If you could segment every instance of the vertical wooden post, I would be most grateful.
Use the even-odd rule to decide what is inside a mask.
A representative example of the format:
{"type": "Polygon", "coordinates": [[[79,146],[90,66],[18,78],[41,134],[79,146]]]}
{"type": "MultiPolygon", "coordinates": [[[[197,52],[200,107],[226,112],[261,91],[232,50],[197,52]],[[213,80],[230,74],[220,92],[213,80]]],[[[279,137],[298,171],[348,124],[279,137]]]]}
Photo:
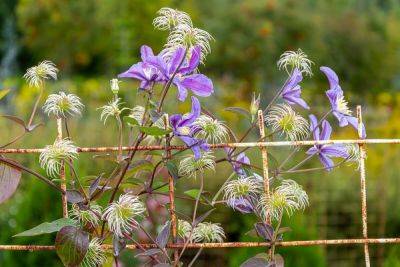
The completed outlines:
{"type": "MultiPolygon", "coordinates": [[[[63,161],[62,164],[60,171],[61,189],[65,192],[63,193],[62,194],[62,203],[63,217],[66,218],[68,217],[68,209],[66,196],[65,191],[66,193],[66,184],[65,169],[65,165],[63,161]]],[[[62,140],[63,136],[62,127],[62,120],[63,119],[59,118],[57,120],[57,138],[58,140],[62,140]]]]}
{"type": "MultiPolygon", "coordinates": [[[[261,152],[262,156],[263,177],[264,185],[264,192],[267,198],[271,197],[270,196],[269,179],[268,160],[268,156],[267,149],[266,147],[260,147],[261,152]]],[[[258,124],[261,141],[265,141],[265,132],[264,119],[263,112],[262,110],[258,110],[258,124]]],[[[265,222],[269,224],[271,223],[271,219],[268,215],[265,222]]]]}
{"type": "MultiPolygon", "coordinates": [[[[175,205],[174,184],[174,179],[170,174],[168,178],[169,186],[169,190],[170,210],[171,224],[173,241],[174,245],[177,241],[177,223],[175,211],[175,205]]],[[[166,156],[167,160],[169,160],[171,156],[171,151],[169,148],[170,143],[169,139],[169,135],[167,134],[165,138],[166,138],[166,156]]],[[[165,128],[167,131],[169,124],[169,119],[168,114],[164,114],[164,120],[165,128]]],[[[174,248],[174,259],[175,263],[177,262],[179,257],[178,250],[174,248]]]]}
{"type": "MultiPolygon", "coordinates": [[[[360,179],[360,185],[361,203],[362,225],[363,238],[366,239],[368,238],[367,222],[367,203],[366,182],[366,178],[365,161],[366,155],[365,144],[359,144],[360,162],[359,161],[360,179]]],[[[357,106],[358,131],[359,138],[362,138],[362,126],[363,124],[362,119],[362,115],[361,106],[357,106]]],[[[364,243],[365,263],[367,267],[370,267],[370,259],[369,252],[368,243],[364,243]]]]}

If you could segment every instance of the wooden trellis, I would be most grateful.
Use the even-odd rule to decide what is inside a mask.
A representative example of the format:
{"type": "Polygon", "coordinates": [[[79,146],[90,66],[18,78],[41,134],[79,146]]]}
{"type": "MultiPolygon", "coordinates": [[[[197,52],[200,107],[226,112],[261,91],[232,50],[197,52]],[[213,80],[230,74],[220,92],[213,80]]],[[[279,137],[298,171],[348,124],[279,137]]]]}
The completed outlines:
{"type": "MultiPolygon", "coordinates": [[[[368,244],[391,244],[400,243],[400,238],[368,238],[368,231],[366,176],[365,161],[366,155],[365,144],[400,144],[400,139],[366,139],[344,140],[302,141],[265,142],[264,123],[263,113],[259,111],[258,116],[261,142],[223,143],[210,145],[210,149],[227,148],[235,148],[258,147],[261,151],[263,162],[264,187],[266,195],[269,196],[269,188],[268,165],[267,151],[269,147],[306,146],[329,144],[358,144],[360,152],[359,164],[360,182],[360,193],[362,232],[362,238],[350,239],[305,240],[293,241],[279,241],[275,243],[278,246],[286,247],[293,246],[315,246],[338,245],[364,245],[365,265],[370,267],[370,260],[368,244]]],[[[190,243],[186,246],[191,249],[202,248],[226,248],[249,247],[261,247],[270,248],[271,242],[225,242],[223,243],[190,243]]],[[[172,179],[169,179],[170,214],[172,222],[172,226],[173,240],[166,247],[177,251],[186,245],[176,242],[176,217],[174,207],[175,194],[172,179]]],[[[55,245],[0,245],[0,250],[26,250],[30,251],[45,250],[55,250],[55,245]]],[[[129,151],[136,150],[140,151],[161,150],[166,150],[168,153],[173,150],[182,150],[187,148],[184,146],[168,146],[152,146],[122,147],[122,151],[129,151]]],[[[77,149],[79,153],[103,152],[109,152],[118,151],[119,147],[82,147],[77,149]]],[[[21,154],[40,153],[44,150],[39,148],[27,149],[0,149],[0,154],[21,154]]],[[[62,193],[63,218],[68,216],[67,204],[65,193],[62,193]]],[[[362,122],[361,107],[357,106],[357,116],[359,123],[358,132],[361,137],[361,128],[362,122]]],[[[64,168],[62,168],[60,176],[61,182],[61,188],[65,192],[66,186],[64,168]]],[[[61,120],[57,120],[57,126],[57,136],[60,140],[63,137],[61,120]]],[[[156,244],[139,244],[143,248],[156,248],[156,244]]],[[[127,249],[137,249],[138,245],[127,245],[127,249]]],[[[107,244],[103,245],[105,249],[111,249],[112,245],[107,244]]]]}

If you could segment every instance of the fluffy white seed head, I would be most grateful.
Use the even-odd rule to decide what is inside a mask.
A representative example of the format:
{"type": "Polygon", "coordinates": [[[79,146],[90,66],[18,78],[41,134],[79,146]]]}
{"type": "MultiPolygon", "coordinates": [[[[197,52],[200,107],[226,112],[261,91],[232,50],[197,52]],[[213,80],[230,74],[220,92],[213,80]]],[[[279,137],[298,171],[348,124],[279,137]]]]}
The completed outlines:
{"type": "Polygon", "coordinates": [[[224,229],[221,227],[219,223],[203,222],[205,223],[200,223],[194,228],[192,236],[194,242],[223,242],[223,241],[225,237],[224,229]]]}
{"type": "Polygon", "coordinates": [[[192,228],[191,224],[187,221],[179,219],[177,225],[177,235],[183,239],[188,239],[192,230],[192,228]]]}
{"type": "Polygon", "coordinates": [[[228,131],[224,123],[215,119],[214,119],[207,115],[200,115],[196,120],[193,125],[195,126],[196,136],[198,138],[207,140],[208,143],[222,143],[226,141],[228,137],[228,131]]]}
{"type": "Polygon", "coordinates": [[[294,181],[290,179],[282,181],[281,185],[276,188],[269,197],[265,195],[261,197],[258,208],[261,210],[263,216],[265,217],[269,216],[274,219],[278,221],[285,211],[288,216],[291,216],[295,210],[303,210],[309,205],[308,196],[301,186],[294,181]]]}
{"type": "Polygon", "coordinates": [[[116,118],[120,116],[120,115],[123,111],[129,109],[127,108],[122,108],[122,110],[120,106],[124,103],[120,102],[120,98],[116,98],[115,100],[111,101],[106,105],[103,106],[97,109],[103,110],[102,111],[100,118],[100,120],[104,122],[105,125],[107,119],[111,116],[116,118]]]}
{"type": "Polygon", "coordinates": [[[90,208],[84,209],[80,209],[78,205],[74,204],[73,204],[71,209],[70,212],[70,217],[75,220],[79,222],[82,226],[84,226],[88,224],[92,225],[93,227],[97,227],[99,224],[100,219],[102,215],[102,211],[101,206],[97,205],[98,204],[91,203],[90,208]]]}
{"type": "Polygon", "coordinates": [[[107,259],[105,250],[102,248],[100,239],[98,238],[92,238],[92,240],[90,241],[88,249],[82,262],[80,266],[85,267],[92,267],[103,266],[103,265],[107,259]]]}
{"type": "MultiPolygon", "coordinates": [[[[194,46],[199,45],[201,49],[201,62],[204,63],[206,57],[211,51],[210,41],[214,40],[211,34],[204,30],[197,28],[191,26],[186,24],[178,24],[171,32],[168,38],[165,46],[166,50],[166,54],[165,55],[168,59],[175,51],[178,47],[182,46],[188,48],[188,49],[194,46]]],[[[190,56],[189,54],[186,56],[190,56]]]]}
{"type": "Polygon", "coordinates": [[[115,94],[118,94],[119,90],[119,85],[120,81],[118,79],[114,78],[115,79],[111,79],[110,82],[111,91],[115,94]]]}
{"type": "Polygon", "coordinates": [[[352,144],[350,144],[346,146],[347,151],[349,155],[348,159],[347,157],[347,163],[348,161],[349,165],[354,165],[356,166],[356,170],[359,170],[360,166],[361,154],[358,145],[352,144]]]}
{"type": "Polygon", "coordinates": [[[40,62],[38,65],[28,68],[26,72],[23,77],[24,77],[28,84],[33,87],[40,87],[44,82],[44,80],[48,79],[52,79],[57,80],[57,76],[58,70],[56,66],[53,62],[45,60],[45,61],[40,62]]]}
{"type": "Polygon", "coordinates": [[[274,132],[281,131],[281,133],[285,135],[288,139],[293,141],[300,140],[307,135],[309,130],[309,126],[308,121],[301,116],[292,109],[290,105],[284,104],[280,104],[273,106],[266,116],[264,121],[271,127],[274,132]]]}
{"type": "Polygon", "coordinates": [[[145,111],[145,108],[143,106],[137,105],[132,109],[130,114],[129,117],[133,117],[131,118],[135,119],[141,126],[143,123],[145,111]]]}
{"type": "Polygon", "coordinates": [[[194,156],[195,155],[189,155],[180,161],[178,171],[180,176],[191,178],[196,178],[197,176],[197,172],[203,173],[206,170],[211,170],[215,171],[215,157],[209,152],[205,152],[204,154],[203,152],[201,158],[196,160],[194,156]]]}
{"type": "Polygon", "coordinates": [[[67,94],[61,91],[57,94],[50,94],[46,100],[43,109],[48,116],[53,115],[57,117],[65,117],[68,115],[81,115],[82,109],[83,111],[84,106],[81,102],[81,99],[77,96],[73,94],[67,94]]]}
{"type": "Polygon", "coordinates": [[[71,160],[76,159],[78,155],[77,148],[73,143],[73,142],[67,139],[62,139],[60,140],[56,140],[53,145],[47,145],[42,152],[39,157],[39,161],[42,168],[46,170],[47,174],[50,176],[55,177],[59,175],[63,160],[71,160]]]}
{"type": "Polygon", "coordinates": [[[120,237],[124,237],[124,234],[130,234],[131,230],[135,228],[138,223],[136,220],[136,217],[141,216],[146,210],[143,203],[137,198],[139,197],[128,194],[124,194],[119,197],[118,201],[111,203],[105,210],[102,217],[106,220],[109,228],[111,232],[120,237]]]}
{"type": "Polygon", "coordinates": [[[308,57],[301,49],[296,50],[298,51],[287,51],[283,53],[277,63],[279,70],[284,69],[289,74],[295,68],[299,69],[302,72],[309,76],[312,76],[313,74],[311,69],[311,65],[314,64],[308,57]]]}
{"type": "Polygon", "coordinates": [[[231,181],[226,184],[223,189],[224,191],[224,199],[228,201],[231,199],[238,199],[243,198],[250,195],[255,195],[261,193],[263,187],[262,186],[262,181],[252,176],[248,176],[250,177],[240,177],[237,179],[231,181]]]}
{"type": "Polygon", "coordinates": [[[172,30],[179,25],[183,24],[187,25],[192,26],[192,22],[190,17],[187,13],[174,9],[166,7],[163,7],[157,12],[158,16],[153,20],[153,24],[156,29],[163,30],[167,30],[171,31],[172,30]]]}

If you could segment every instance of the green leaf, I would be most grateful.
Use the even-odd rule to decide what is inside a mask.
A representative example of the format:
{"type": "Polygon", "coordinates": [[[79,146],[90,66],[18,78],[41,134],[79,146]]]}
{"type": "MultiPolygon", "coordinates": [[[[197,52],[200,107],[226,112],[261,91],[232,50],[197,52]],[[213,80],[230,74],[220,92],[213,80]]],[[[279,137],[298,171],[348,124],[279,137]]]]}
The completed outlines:
{"type": "Polygon", "coordinates": [[[132,126],[139,125],[141,124],[137,121],[137,120],[130,116],[125,116],[124,118],[123,116],[123,121],[132,126]]]}
{"type": "Polygon", "coordinates": [[[188,190],[184,192],[184,194],[195,199],[198,197],[199,191],[198,189],[190,189],[192,190],[188,190]]]}
{"type": "Polygon", "coordinates": [[[0,203],[4,202],[12,196],[16,190],[19,184],[21,176],[21,171],[18,169],[12,167],[2,163],[0,165],[0,203]]]}
{"type": "Polygon", "coordinates": [[[170,161],[169,160],[166,164],[166,166],[170,175],[175,179],[173,180],[177,180],[179,178],[178,169],[178,168],[174,162],[170,161]]]}
{"type": "MultiPolygon", "coordinates": [[[[166,186],[164,186],[156,190],[155,191],[159,192],[164,193],[169,191],[169,188],[167,184],[166,186]]],[[[159,181],[155,181],[153,184],[153,188],[156,188],[161,186],[165,184],[164,182],[159,181]]]]}
{"type": "Polygon", "coordinates": [[[147,160],[137,160],[132,163],[130,168],[126,173],[125,177],[131,177],[135,175],[138,171],[152,171],[154,167],[151,161],[147,160]]]}
{"type": "Polygon", "coordinates": [[[167,130],[154,126],[150,127],[144,126],[139,126],[140,131],[148,135],[155,136],[162,136],[167,134],[171,132],[171,130],[167,130]]]}
{"type": "Polygon", "coordinates": [[[89,234],[81,229],[77,227],[71,226],[64,226],[57,234],[55,244],[57,254],[65,266],[70,267],[74,267],[79,265],[82,261],[88,249],[89,245],[89,234]]]}
{"type": "Polygon", "coordinates": [[[39,235],[51,233],[59,231],[62,228],[66,226],[71,226],[75,225],[75,221],[69,218],[61,218],[51,222],[45,222],[33,228],[12,236],[15,237],[35,236],[39,235]]]}
{"type": "Polygon", "coordinates": [[[5,90],[1,90],[0,93],[0,100],[6,96],[10,91],[10,89],[3,89],[5,90]]]}
{"type": "Polygon", "coordinates": [[[224,110],[234,113],[239,114],[246,117],[246,118],[251,119],[251,115],[249,111],[243,108],[239,107],[228,107],[224,109],[224,110]]]}

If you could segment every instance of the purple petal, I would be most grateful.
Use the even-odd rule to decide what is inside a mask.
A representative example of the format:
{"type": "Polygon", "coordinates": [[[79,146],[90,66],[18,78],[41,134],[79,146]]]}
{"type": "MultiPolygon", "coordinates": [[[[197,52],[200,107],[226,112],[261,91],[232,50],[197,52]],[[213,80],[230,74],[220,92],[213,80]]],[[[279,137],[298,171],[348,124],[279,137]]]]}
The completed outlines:
{"type": "Polygon", "coordinates": [[[283,91],[284,92],[288,90],[290,90],[295,87],[301,82],[303,77],[302,78],[302,73],[296,68],[295,68],[292,75],[291,76],[283,91]]]}
{"type": "MultiPolygon", "coordinates": [[[[346,116],[348,117],[346,118],[349,124],[351,124],[358,132],[358,119],[354,117],[350,116],[346,116]]],[[[366,138],[366,133],[365,126],[362,122],[362,126],[360,138],[366,138]]]]}
{"type": "Polygon", "coordinates": [[[328,121],[326,120],[325,119],[322,123],[322,128],[320,136],[320,140],[329,140],[332,132],[332,128],[328,121]]]}
{"type": "Polygon", "coordinates": [[[314,140],[319,140],[320,135],[320,131],[318,126],[318,122],[316,116],[312,114],[310,116],[309,114],[310,122],[310,130],[313,134],[314,138],[314,140]]]}
{"type": "Polygon", "coordinates": [[[184,115],[180,123],[181,126],[189,126],[200,116],[201,110],[201,106],[199,101],[196,97],[192,96],[191,98],[192,102],[192,108],[190,113],[184,115]]]}
{"type": "Polygon", "coordinates": [[[179,127],[179,122],[181,121],[182,117],[180,114],[174,114],[176,115],[172,115],[170,118],[170,123],[173,128],[176,129],[179,127]]]}
{"type": "Polygon", "coordinates": [[[177,88],[178,90],[178,100],[182,101],[182,102],[186,99],[188,94],[187,90],[181,83],[180,79],[176,77],[174,77],[173,82],[177,88]]]}
{"type": "Polygon", "coordinates": [[[337,74],[330,68],[325,66],[321,66],[323,67],[320,67],[320,70],[326,75],[330,85],[330,89],[335,89],[339,84],[339,80],[337,74]]]}
{"type": "Polygon", "coordinates": [[[181,46],[177,48],[171,57],[169,64],[169,70],[168,68],[169,74],[170,75],[171,75],[176,72],[178,72],[177,69],[182,63],[184,59],[186,49],[183,47],[181,46]]]}
{"type": "Polygon", "coordinates": [[[146,80],[146,77],[144,76],[143,69],[143,63],[140,62],[133,65],[126,71],[118,75],[119,78],[132,78],[142,80],[146,80]]]}
{"type": "Polygon", "coordinates": [[[306,151],[307,156],[308,155],[313,155],[319,152],[318,148],[316,146],[314,146],[310,148],[306,151]]]}
{"type": "Polygon", "coordinates": [[[205,97],[209,96],[214,92],[213,89],[213,84],[211,80],[209,78],[202,74],[193,74],[182,78],[184,79],[180,81],[180,83],[184,88],[189,89],[196,95],[199,96],[205,97]]]}
{"type": "MultiPolygon", "coordinates": [[[[290,95],[292,94],[291,92],[287,93],[289,94],[283,95],[283,99],[287,101],[290,105],[292,105],[296,104],[306,109],[310,109],[306,102],[302,99],[299,97],[290,95]]],[[[293,95],[295,93],[293,90],[293,95]]]]}
{"type": "Polygon", "coordinates": [[[180,73],[185,74],[191,73],[192,72],[196,69],[200,62],[201,56],[201,50],[200,46],[197,45],[191,49],[191,57],[189,61],[189,65],[185,67],[180,69],[180,73]]]}
{"type": "Polygon", "coordinates": [[[153,51],[152,50],[149,46],[145,45],[142,45],[140,49],[141,53],[141,58],[143,62],[146,62],[150,57],[154,57],[153,51]]]}
{"type": "Polygon", "coordinates": [[[322,154],[319,154],[319,157],[321,162],[327,170],[328,171],[330,171],[334,168],[332,168],[334,165],[332,160],[328,157],[322,154]]]}
{"type": "Polygon", "coordinates": [[[321,148],[321,154],[323,154],[334,157],[338,157],[347,158],[349,155],[346,148],[344,146],[338,145],[326,145],[321,148]]]}

